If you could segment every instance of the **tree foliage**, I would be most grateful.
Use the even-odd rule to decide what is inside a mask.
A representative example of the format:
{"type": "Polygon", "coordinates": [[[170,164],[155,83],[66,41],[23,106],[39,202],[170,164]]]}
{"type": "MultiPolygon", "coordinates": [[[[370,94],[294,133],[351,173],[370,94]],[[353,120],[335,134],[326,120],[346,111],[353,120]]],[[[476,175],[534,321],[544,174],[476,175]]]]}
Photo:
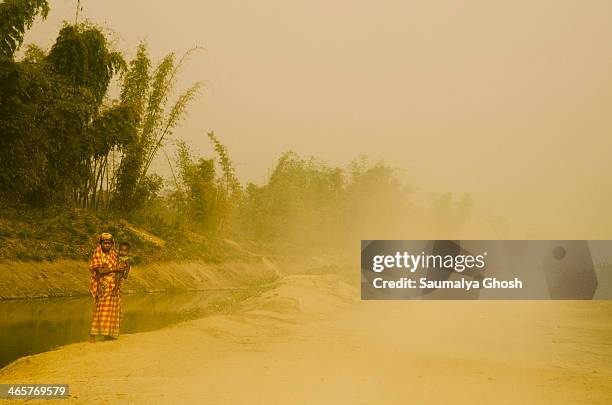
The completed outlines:
{"type": "MultiPolygon", "coordinates": [[[[115,192],[115,206],[124,209],[132,209],[142,204],[143,192],[142,187],[148,176],[151,164],[161,148],[174,129],[186,115],[188,107],[198,94],[202,86],[202,82],[197,82],[180,94],[175,102],[169,107],[169,102],[173,91],[178,72],[186,56],[177,63],[174,53],[167,54],[158,65],[155,70],[151,71],[151,62],[146,45],[143,43],[139,45],[136,57],[131,61],[124,81],[121,96],[122,105],[131,106],[135,114],[135,119],[137,124],[136,139],[125,151],[124,157],[118,170],[115,192]]],[[[189,55],[189,51],[184,55],[189,55]]]]}
{"type": "Polygon", "coordinates": [[[241,191],[241,186],[239,181],[236,176],[234,168],[226,148],[220,141],[213,132],[209,132],[207,135],[210,141],[213,145],[215,151],[218,157],[220,167],[222,167],[223,175],[219,180],[220,186],[224,188],[227,196],[236,200],[240,198],[241,191]]]}
{"type": "Polygon", "coordinates": [[[94,197],[99,194],[103,179],[101,174],[110,150],[127,144],[133,137],[133,119],[131,110],[121,106],[106,106],[103,102],[112,76],[118,73],[124,64],[120,54],[109,49],[108,42],[98,27],[83,25],[64,25],[48,55],[41,48],[29,46],[22,61],[15,61],[5,58],[0,62],[0,129],[3,135],[0,144],[1,169],[0,182],[5,199],[41,206],[62,202],[74,201],[83,207],[100,203],[94,197]]]}
{"type": "Polygon", "coordinates": [[[217,156],[209,159],[194,157],[187,144],[183,141],[178,141],[176,164],[178,168],[178,180],[172,200],[178,212],[178,217],[183,226],[187,226],[209,234],[214,234],[223,231],[231,217],[235,215],[239,205],[242,191],[226,147],[220,141],[212,132],[207,134],[212,143],[217,156]],[[221,169],[220,173],[217,166],[221,169]]]}
{"type": "Polygon", "coordinates": [[[12,58],[17,49],[21,46],[25,33],[33,24],[35,17],[39,15],[46,19],[49,11],[48,0],[5,0],[0,6],[0,57],[12,58]]]}
{"type": "Polygon", "coordinates": [[[110,51],[107,39],[98,27],[85,24],[71,25],[66,24],[60,31],[57,40],[50,50],[47,60],[49,68],[55,73],[62,76],[68,80],[76,87],[82,87],[91,92],[96,104],[100,106],[106,94],[111,78],[116,74],[125,69],[126,65],[124,60],[120,53],[115,51],[110,51]]]}
{"type": "Polygon", "coordinates": [[[329,166],[311,158],[303,158],[290,150],[279,158],[266,183],[262,185],[248,183],[234,223],[234,231],[253,241],[257,241],[281,252],[330,251],[341,249],[352,249],[360,239],[409,239],[418,235],[429,235],[437,239],[442,233],[454,231],[462,226],[470,211],[469,196],[456,203],[448,193],[441,199],[435,196],[431,207],[417,205],[413,200],[412,189],[400,181],[395,170],[382,162],[370,163],[364,158],[355,160],[345,168],[329,166]]]}
{"type": "Polygon", "coordinates": [[[195,228],[202,231],[212,231],[216,229],[218,224],[215,220],[219,218],[218,194],[223,191],[219,189],[216,183],[216,171],[213,159],[194,158],[187,145],[184,141],[179,141],[177,151],[177,162],[179,182],[174,199],[179,215],[184,225],[187,225],[187,221],[195,228]]]}
{"type": "Polygon", "coordinates": [[[103,29],[91,24],[64,24],[48,53],[31,44],[20,61],[13,60],[13,54],[21,44],[26,29],[30,27],[36,15],[48,15],[47,1],[13,1],[0,4],[0,174],[0,199],[18,204],[24,203],[36,206],[59,204],[73,204],[79,207],[96,209],[114,207],[128,210],[140,207],[162,188],[160,177],[148,173],[152,161],[174,129],[186,115],[187,107],[198,93],[202,83],[196,83],[178,96],[173,105],[169,102],[183,58],[177,63],[173,53],[164,58],[154,71],[145,43],[139,45],[136,56],[128,66],[120,53],[112,50],[103,29]],[[108,91],[112,79],[122,74],[121,93],[119,100],[109,100],[108,91]]]}

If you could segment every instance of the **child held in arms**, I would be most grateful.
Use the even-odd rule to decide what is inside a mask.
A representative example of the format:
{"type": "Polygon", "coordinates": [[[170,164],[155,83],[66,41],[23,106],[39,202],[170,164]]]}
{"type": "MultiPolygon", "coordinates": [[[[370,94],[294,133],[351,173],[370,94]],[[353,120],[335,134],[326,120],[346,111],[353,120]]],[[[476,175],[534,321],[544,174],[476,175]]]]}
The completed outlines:
{"type": "Polygon", "coordinates": [[[117,294],[121,284],[122,279],[127,279],[129,274],[130,266],[130,259],[129,255],[130,245],[126,242],[121,242],[119,246],[118,257],[119,266],[124,268],[123,272],[115,272],[115,287],[112,294],[117,294]]]}

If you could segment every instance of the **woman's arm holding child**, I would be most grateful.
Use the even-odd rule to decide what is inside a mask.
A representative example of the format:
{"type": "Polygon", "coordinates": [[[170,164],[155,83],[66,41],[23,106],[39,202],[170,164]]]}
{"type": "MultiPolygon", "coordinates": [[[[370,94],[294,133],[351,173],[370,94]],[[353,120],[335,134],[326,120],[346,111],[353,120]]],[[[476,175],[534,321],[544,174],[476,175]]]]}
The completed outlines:
{"type": "Polygon", "coordinates": [[[100,275],[107,274],[113,272],[124,272],[125,268],[125,264],[117,265],[119,266],[113,268],[109,267],[105,262],[104,264],[100,265],[97,269],[100,275]]]}

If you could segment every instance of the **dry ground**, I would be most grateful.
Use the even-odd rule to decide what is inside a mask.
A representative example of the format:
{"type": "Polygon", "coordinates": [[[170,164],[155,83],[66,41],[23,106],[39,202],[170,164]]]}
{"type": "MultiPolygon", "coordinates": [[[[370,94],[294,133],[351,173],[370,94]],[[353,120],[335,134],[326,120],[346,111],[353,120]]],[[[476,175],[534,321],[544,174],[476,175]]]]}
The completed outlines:
{"type": "Polygon", "coordinates": [[[156,331],[122,336],[118,341],[74,344],[49,352],[21,359],[0,371],[0,383],[70,383],[71,398],[57,403],[106,403],[307,404],[361,403],[366,404],[443,404],[485,403],[506,404],[612,404],[612,302],[512,302],[394,301],[360,302],[357,291],[332,276],[293,276],[284,277],[276,288],[245,302],[235,313],[208,317],[156,331]]]}

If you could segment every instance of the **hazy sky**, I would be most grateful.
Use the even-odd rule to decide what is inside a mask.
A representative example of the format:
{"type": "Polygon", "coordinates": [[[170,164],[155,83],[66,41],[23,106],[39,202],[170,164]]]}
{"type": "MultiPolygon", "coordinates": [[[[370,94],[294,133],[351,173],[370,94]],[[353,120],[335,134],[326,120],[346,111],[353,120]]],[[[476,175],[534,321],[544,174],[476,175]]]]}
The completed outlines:
{"type": "MultiPolygon", "coordinates": [[[[184,72],[181,87],[197,80],[207,80],[207,87],[178,133],[205,154],[210,150],[204,133],[213,129],[230,150],[241,180],[261,183],[279,155],[288,148],[341,166],[362,154],[385,159],[425,194],[435,191],[470,192],[477,204],[519,225],[523,235],[555,232],[549,237],[612,237],[612,193],[610,153],[612,142],[612,1],[371,1],[349,0],[305,1],[146,1],[84,0],[82,16],[113,30],[117,48],[132,56],[139,41],[146,39],[156,59],[173,50],[182,51],[199,44],[207,50],[193,57],[184,72]]],[[[36,23],[25,41],[51,46],[63,19],[73,21],[76,0],[52,0],[48,21],[36,23]]]]}

